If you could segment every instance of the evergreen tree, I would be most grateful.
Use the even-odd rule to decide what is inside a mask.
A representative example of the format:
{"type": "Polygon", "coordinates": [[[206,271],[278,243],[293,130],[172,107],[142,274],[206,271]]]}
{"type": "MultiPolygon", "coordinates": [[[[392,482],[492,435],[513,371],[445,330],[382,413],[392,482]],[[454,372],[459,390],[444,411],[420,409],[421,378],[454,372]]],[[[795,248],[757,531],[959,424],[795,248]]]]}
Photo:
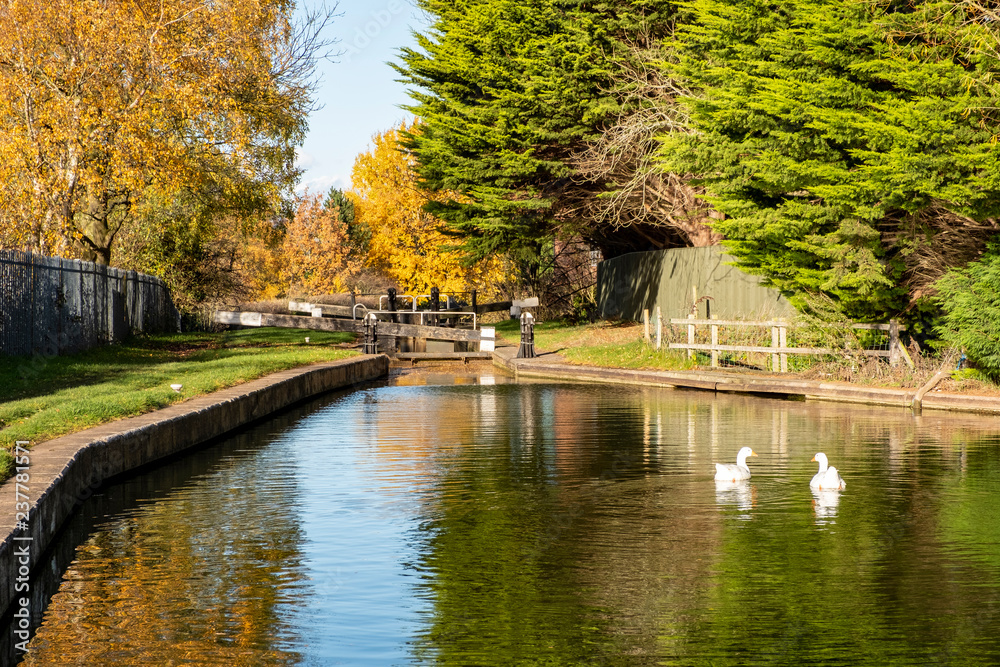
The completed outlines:
{"type": "Polygon", "coordinates": [[[428,33],[418,36],[419,50],[404,50],[399,71],[412,88],[412,110],[421,120],[421,134],[408,136],[406,144],[416,157],[422,186],[433,190],[458,192],[462,198],[428,203],[428,211],[444,220],[473,258],[505,253],[531,260],[549,246],[557,220],[573,219],[571,200],[594,185],[577,183],[569,159],[575,150],[598,134],[603,124],[619,110],[609,84],[619,35],[637,35],[645,26],[661,24],[668,3],[649,0],[589,3],[576,0],[545,0],[531,4],[509,0],[475,0],[460,2],[421,0],[418,5],[435,19],[428,33]]]}
{"type": "MultiPolygon", "coordinates": [[[[693,0],[690,24],[680,32],[681,55],[675,69],[698,93],[687,101],[694,133],[669,137],[663,144],[664,170],[699,175],[717,209],[728,217],[715,225],[744,269],[764,275],[802,307],[811,293],[832,296],[848,317],[880,318],[906,307],[923,264],[939,240],[998,214],[996,126],[986,110],[997,108],[993,78],[1000,64],[988,51],[997,44],[996,29],[970,6],[952,2],[781,0],[777,2],[693,0]]],[[[985,245],[984,239],[965,249],[966,255],[985,245]]],[[[943,264],[964,259],[951,256],[943,264]]]]}
{"type": "Polygon", "coordinates": [[[366,223],[357,220],[354,202],[340,189],[334,186],[329,191],[323,204],[323,208],[334,213],[339,220],[346,226],[348,238],[353,252],[356,257],[363,257],[367,255],[372,237],[372,230],[366,223]]]}
{"type": "Polygon", "coordinates": [[[980,261],[971,262],[965,267],[953,269],[937,282],[938,294],[937,299],[943,311],[939,332],[944,343],[965,352],[969,361],[987,375],[995,379],[1000,378],[1000,239],[995,239],[980,261]]]}

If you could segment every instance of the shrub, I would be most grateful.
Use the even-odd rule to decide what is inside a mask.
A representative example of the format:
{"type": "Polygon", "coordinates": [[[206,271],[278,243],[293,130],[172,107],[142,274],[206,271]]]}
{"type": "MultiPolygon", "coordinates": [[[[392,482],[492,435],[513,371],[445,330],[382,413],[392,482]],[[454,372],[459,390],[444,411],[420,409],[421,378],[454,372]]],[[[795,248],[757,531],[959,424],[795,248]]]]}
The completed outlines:
{"type": "Polygon", "coordinates": [[[1000,244],[994,242],[980,260],[969,263],[965,268],[951,270],[935,284],[938,291],[937,300],[943,311],[942,322],[937,331],[945,343],[963,350],[969,362],[994,379],[1000,377],[1000,244]]]}

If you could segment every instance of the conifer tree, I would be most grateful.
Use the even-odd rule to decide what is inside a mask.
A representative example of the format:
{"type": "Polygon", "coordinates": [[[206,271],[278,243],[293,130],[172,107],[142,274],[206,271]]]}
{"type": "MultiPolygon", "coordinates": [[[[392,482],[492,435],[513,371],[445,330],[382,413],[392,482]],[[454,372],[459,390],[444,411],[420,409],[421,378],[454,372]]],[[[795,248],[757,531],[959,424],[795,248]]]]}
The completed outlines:
{"type": "MultiPolygon", "coordinates": [[[[949,265],[983,249],[987,236],[934,266],[926,266],[944,240],[967,235],[998,214],[996,125],[985,110],[996,108],[997,88],[992,82],[1000,64],[989,52],[997,43],[997,29],[970,5],[952,2],[782,0],[778,2],[694,0],[690,24],[681,32],[681,55],[676,70],[698,93],[687,100],[694,134],[670,136],[663,145],[665,171],[700,174],[714,205],[728,218],[715,224],[744,269],[764,275],[802,307],[811,293],[832,296],[848,317],[879,318],[907,307],[923,272],[940,275],[949,265]]],[[[925,275],[923,286],[937,276],[925,275]]]]}
{"type": "MultiPolygon", "coordinates": [[[[569,161],[572,153],[599,133],[603,125],[618,109],[609,86],[618,39],[659,23],[667,12],[668,2],[650,0],[588,3],[577,0],[546,0],[530,3],[507,0],[476,0],[460,3],[437,0],[420,0],[419,6],[435,18],[429,32],[418,36],[419,49],[404,50],[399,68],[415,102],[410,108],[421,120],[421,135],[408,137],[407,145],[417,158],[422,187],[461,193],[461,199],[429,203],[428,210],[446,222],[472,257],[486,257],[501,252],[531,258],[550,246],[557,223],[573,217],[571,200],[596,184],[579,182],[569,161]]],[[[595,230],[582,229],[584,238],[595,230]]]]}

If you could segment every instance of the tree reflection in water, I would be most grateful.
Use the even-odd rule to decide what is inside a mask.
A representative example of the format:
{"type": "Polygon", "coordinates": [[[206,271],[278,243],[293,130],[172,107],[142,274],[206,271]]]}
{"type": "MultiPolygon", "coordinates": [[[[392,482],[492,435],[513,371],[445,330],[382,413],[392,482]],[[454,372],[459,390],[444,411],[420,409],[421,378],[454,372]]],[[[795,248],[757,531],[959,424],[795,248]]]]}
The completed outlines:
{"type": "Polygon", "coordinates": [[[394,385],[372,388],[318,404],[242,454],[212,465],[190,483],[112,518],[81,545],[32,647],[27,664],[344,664],[527,665],[1000,664],[1000,430],[996,419],[836,405],[640,388],[507,381],[406,375],[394,385]],[[725,487],[713,482],[714,465],[745,445],[758,452],[751,481],[725,487]],[[851,485],[844,493],[816,494],[808,487],[818,449],[835,457],[851,485]]]}

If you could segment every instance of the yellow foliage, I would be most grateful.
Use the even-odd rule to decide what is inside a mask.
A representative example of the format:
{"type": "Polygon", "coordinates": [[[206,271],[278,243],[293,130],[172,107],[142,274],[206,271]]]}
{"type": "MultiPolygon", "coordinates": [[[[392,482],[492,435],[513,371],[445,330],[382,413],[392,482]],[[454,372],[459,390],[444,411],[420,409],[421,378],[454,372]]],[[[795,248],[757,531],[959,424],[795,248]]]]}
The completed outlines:
{"type": "Polygon", "coordinates": [[[282,275],[284,264],[280,235],[267,220],[254,220],[251,225],[243,224],[244,230],[237,237],[242,243],[236,254],[237,261],[234,267],[248,291],[248,300],[273,300],[285,295],[288,286],[275,278],[282,275]]]}
{"type": "Polygon", "coordinates": [[[387,274],[406,292],[425,294],[436,285],[444,294],[464,291],[475,288],[488,293],[491,287],[503,280],[505,274],[502,260],[498,258],[470,267],[463,266],[461,252],[443,248],[455,241],[442,233],[440,220],[423,210],[423,205],[431,198],[440,201],[457,198],[458,194],[449,192],[429,193],[418,188],[413,158],[399,146],[401,133],[419,131],[418,125],[404,123],[401,127],[373,136],[374,146],[372,150],[357,157],[352,171],[353,191],[349,193],[355,205],[356,223],[368,225],[372,233],[367,261],[368,265],[387,274]]]}
{"type": "Polygon", "coordinates": [[[146,188],[210,190],[222,197],[258,201],[271,199],[289,185],[292,145],[301,134],[309,103],[309,88],[302,80],[303,53],[295,51],[289,18],[295,5],[284,0],[46,0],[6,0],[0,4],[0,199],[5,203],[0,219],[0,241],[51,254],[70,254],[74,245],[108,263],[115,237],[127,221],[136,194],[146,188]]]}

